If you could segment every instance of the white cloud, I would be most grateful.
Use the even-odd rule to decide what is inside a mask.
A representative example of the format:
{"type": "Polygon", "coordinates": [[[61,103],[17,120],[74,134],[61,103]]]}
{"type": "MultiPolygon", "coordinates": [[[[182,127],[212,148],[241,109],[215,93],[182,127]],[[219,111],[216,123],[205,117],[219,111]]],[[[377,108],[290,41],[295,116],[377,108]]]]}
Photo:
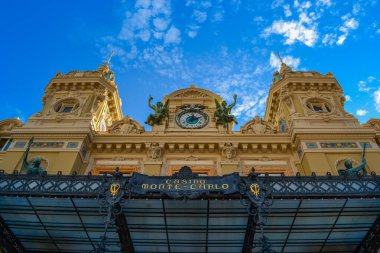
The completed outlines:
{"type": "Polygon", "coordinates": [[[292,13],[290,9],[290,7],[288,4],[283,6],[284,10],[284,13],[286,17],[288,17],[292,16],[292,13]]]}
{"type": "Polygon", "coordinates": [[[322,41],[323,45],[324,44],[334,45],[332,44],[342,45],[345,41],[351,31],[356,30],[359,26],[359,22],[354,18],[348,19],[347,15],[346,15],[341,18],[345,21],[342,26],[339,27],[339,31],[343,32],[338,36],[338,34],[333,34],[333,33],[325,35],[322,41]]]}
{"type": "Polygon", "coordinates": [[[147,29],[143,30],[142,30],[136,34],[136,37],[141,39],[141,40],[145,42],[149,41],[151,34],[149,30],[147,29]]]}
{"type": "Polygon", "coordinates": [[[354,15],[358,15],[361,9],[361,7],[359,3],[355,3],[353,6],[353,11],[352,11],[354,15]]]}
{"type": "Polygon", "coordinates": [[[372,76],[369,76],[368,78],[368,82],[371,83],[375,80],[376,80],[376,78],[372,76]]]}
{"type": "Polygon", "coordinates": [[[358,109],[356,112],[357,115],[360,116],[364,116],[369,112],[366,110],[362,109],[358,109]]]}
{"type": "Polygon", "coordinates": [[[253,21],[256,23],[260,23],[264,21],[264,18],[261,16],[258,16],[254,17],[253,21]]]}
{"type": "Polygon", "coordinates": [[[223,21],[224,17],[224,10],[221,9],[221,10],[216,11],[213,16],[212,21],[215,22],[219,22],[223,21]]]}
{"type": "Polygon", "coordinates": [[[171,27],[167,32],[164,38],[164,43],[167,44],[172,43],[177,44],[181,42],[181,34],[180,30],[175,27],[176,26],[171,26],[171,27]]]}
{"type": "Polygon", "coordinates": [[[273,22],[271,27],[268,27],[264,30],[263,37],[266,38],[272,34],[278,34],[282,35],[286,37],[285,44],[293,45],[296,41],[301,42],[310,47],[313,47],[316,42],[318,38],[318,34],[316,28],[313,26],[307,27],[300,21],[288,21],[278,20],[273,22]]]}
{"type": "Polygon", "coordinates": [[[376,32],[378,34],[380,34],[380,29],[377,29],[376,32]]]}
{"type": "MultiPolygon", "coordinates": [[[[298,41],[310,47],[313,47],[317,41],[319,36],[318,29],[318,20],[321,16],[320,11],[316,12],[317,11],[311,9],[312,5],[311,1],[301,2],[301,3],[297,0],[295,0],[293,6],[298,14],[298,18],[289,21],[280,19],[274,21],[271,26],[265,28],[261,36],[265,38],[269,37],[272,34],[277,34],[282,35],[285,39],[284,43],[290,45],[291,45],[298,41]]],[[[290,5],[283,5],[284,11],[286,17],[294,16],[291,11],[290,5]]]]}
{"type": "Polygon", "coordinates": [[[340,36],[339,37],[336,43],[338,45],[342,45],[346,39],[347,38],[347,34],[344,34],[340,36]]]}
{"type": "Polygon", "coordinates": [[[272,5],[271,3],[271,8],[274,9],[281,6],[284,2],[284,0],[273,0],[272,5]]]}
{"type": "Polygon", "coordinates": [[[344,23],[344,27],[339,28],[344,31],[347,29],[349,29],[354,30],[358,28],[359,24],[359,22],[353,18],[346,20],[344,23]]]}
{"type": "Polygon", "coordinates": [[[346,95],[344,96],[347,102],[353,101],[352,100],[350,95],[346,95]]]}
{"type": "Polygon", "coordinates": [[[137,0],[135,4],[135,8],[149,8],[151,4],[151,1],[149,0],[137,0]]]}
{"type": "Polygon", "coordinates": [[[169,19],[159,18],[155,18],[154,20],[153,18],[153,23],[157,31],[161,31],[166,30],[170,22],[170,20],[169,19]]]}
{"type": "Polygon", "coordinates": [[[158,15],[164,15],[165,17],[170,16],[171,12],[171,1],[167,0],[153,0],[152,3],[152,11],[153,15],[157,16],[158,15]]]}
{"type": "Polygon", "coordinates": [[[323,44],[327,44],[331,46],[335,44],[338,45],[342,45],[346,40],[351,31],[355,30],[359,27],[359,23],[357,19],[353,18],[349,18],[350,16],[348,13],[341,18],[344,22],[338,29],[341,33],[339,36],[338,33],[331,33],[327,34],[323,37],[322,42],[323,44]]]}
{"type": "Polygon", "coordinates": [[[378,91],[377,89],[374,93],[374,97],[375,107],[378,113],[379,111],[380,113],[380,88],[379,86],[378,91]]]}
{"type": "MultiPolygon", "coordinates": [[[[289,55],[282,57],[283,58],[283,62],[292,68],[296,69],[299,65],[300,63],[300,59],[289,55]]],[[[280,59],[272,52],[271,51],[269,62],[270,66],[274,69],[280,69],[281,63],[280,59]]]]}
{"type": "Polygon", "coordinates": [[[372,89],[369,87],[367,87],[367,83],[366,82],[361,80],[360,82],[359,80],[358,86],[358,90],[361,92],[368,92],[372,89]]]}
{"type": "Polygon", "coordinates": [[[304,9],[309,9],[312,5],[310,1],[302,2],[302,4],[299,4],[297,0],[295,0],[294,6],[296,7],[296,6],[301,8],[304,9]]]}
{"type": "Polygon", "coordinates": [[[195,38],[197,35],[197,31],[195,30],[191,30],[187,32],[188,36],[191,38],[195,38]]]}
{"type": "Polygon", "coordinates": [[[323,6],[330,7],[331,5],[331,1],[329,0],[318,0],[317,2],[317,6],[323,6]]]}
{"type": "Polygon", "coordinates": [[[204,11],[195,10],[193,13],[193,15],[195,19],[198,23],[204,23],[207,19],[207,13],[204,11]]]}
{"type": "Polygon", "coordinates": [[[372,87],[368,86],[368,83],[372,83],[372,82],[377,79],[376,78],[372,76],[370,76],[366,79],[369,81],[362,81],[364,80],[359,81],[358,86],[358,90],[361,92],[368,92],[374,89],[374,87],[372,87]]]}

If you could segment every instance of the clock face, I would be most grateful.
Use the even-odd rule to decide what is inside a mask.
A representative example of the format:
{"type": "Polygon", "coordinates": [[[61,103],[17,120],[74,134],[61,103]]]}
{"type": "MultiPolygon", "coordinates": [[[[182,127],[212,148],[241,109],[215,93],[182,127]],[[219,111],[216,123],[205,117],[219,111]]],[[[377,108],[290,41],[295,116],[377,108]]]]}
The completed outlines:
{"type": "Polygon", "coordinates": [[[183,128],[190,129],[196,129],[203,128],[208,122],[208,118],[207,114],[206,114],[201,111],[184,111],[180,113],[177,116],[176,120],[178,125],[183,128]]]}

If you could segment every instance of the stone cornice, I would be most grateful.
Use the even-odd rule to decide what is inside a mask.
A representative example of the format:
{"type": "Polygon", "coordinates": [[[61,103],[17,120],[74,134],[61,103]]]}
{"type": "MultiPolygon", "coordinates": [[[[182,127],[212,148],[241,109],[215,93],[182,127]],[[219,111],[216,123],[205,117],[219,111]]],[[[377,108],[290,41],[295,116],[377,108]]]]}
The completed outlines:
{"type": "MultiPolygon", "coordinates": [[[[57,77],[52,78],[45,89],[45,92],[50,89],[51,89],[54,84],[56,84],[56,87],[62,84],[72,85],[73,87],[77,84],[94,84],[98,83],[109,90],[109,91],[114,92],[117,90],[117,85],[110,82],[99,76],[100,77],[76,77],[72,76],[74,77],[57,78],[57,77]]],[[[80,90],[80,88],[77,89],[80,90]]]]}

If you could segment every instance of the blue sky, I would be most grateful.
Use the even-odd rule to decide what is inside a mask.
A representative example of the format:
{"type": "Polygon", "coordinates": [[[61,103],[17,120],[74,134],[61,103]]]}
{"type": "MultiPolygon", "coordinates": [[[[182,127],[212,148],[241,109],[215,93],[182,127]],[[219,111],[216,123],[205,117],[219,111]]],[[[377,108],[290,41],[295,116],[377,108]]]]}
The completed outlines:
{"type": "Polygon", "coordinates": [[[347,99],[346,110],[356,116],[363,124],[370,118],[380,118],[380,2],[375,0],[351,1],[324,0],[310,1],[295,0],[253,1],[217,1],[186,0],[166,1],[140,0],[108,1],[85,0],[77,1],[54,1],[48,0],[22,1],[3,1],[0,11],[0,61],[2,72],[0,76],[2,109],[0,113],[0,119],[18,117],[24,122],[33,114],[41,110],[44,88],[57,71],[65,73],[71,70],[94,70],[103,63],[111,51],[116,51],[111,63],[123,103],[123,112],[143,124],[150,110],[147,106],[147,100],[150,94],[157,100],[177,89],[187,87],[191,84],[213,91],[231,101],[234,93],[238,94],[238,103],[234,111],[241,125],[255,116],[264,114],[266,100],[273,73],[280,65],[275,53],[280,52],[286,63],[296,70],[315,70],[324,74],[330,71],[334,74],[343,88],[347,99]]]}

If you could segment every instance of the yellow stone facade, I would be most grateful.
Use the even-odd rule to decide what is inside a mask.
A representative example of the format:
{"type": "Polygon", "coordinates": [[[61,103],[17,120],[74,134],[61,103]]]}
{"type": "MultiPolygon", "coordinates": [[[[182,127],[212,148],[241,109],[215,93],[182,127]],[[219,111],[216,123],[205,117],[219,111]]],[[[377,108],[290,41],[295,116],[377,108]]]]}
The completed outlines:
{"type": "Polygon", "coordinates": [[[31,116],[24,125],[17,119],[0,120],[0,168],[7,173],[21,170],[23,157],[30,138],[35,137],[28,156],[28,161],[38,156],[42,158],[41,166],[46,169],[48,174],[56,174],[60,171],[64,174],[79,174],[112,172],[117,165],[122,172],[128,174],[138,172],[150,175],[171,175],[184,165],[190,166],[196,173],[212,176],[238,172],[242,175],[248,174],[253,166],[260,173],[294,175],[298,172],[302,175],[310,175],[313,171],[318,175],[324,175],[328,172],[335,176],[343,168],[345,159],[351,159],[356,165],[362,162],[363,144],[367,145],[366,151],[367,171],[380,173],[380,119],[371,119],[365,124],[360,124],[354,116],[346,112],[344,108],[345,101],[342,88],[331,72],[324,75],[314,71],[294,71],[284,64],[274,73],[268,96],[265,116],[262,120],[258,115],[240,127],[240,131],[234,131],[231,122],[226,126],[217,124],[214,115],[216,108],[215,100],[221,103],[224,99],[210,91],[193,86],[175,91],[165,97],[163,102],[169,100],[169,115],[161,125],[154,125],[150,131],[146,131],[143,125],[128,116],[124,117],[121,108],[121,102],[113,74],[106,63],[94,71],[72,71],[66,74],[57,73],[47,86],[42,99],[43,110],[31,116]],[[179,126],[178,117],[190,106],[196,106],[206,117],[205,126],[198,129],[187,129],[179,126]]]}

